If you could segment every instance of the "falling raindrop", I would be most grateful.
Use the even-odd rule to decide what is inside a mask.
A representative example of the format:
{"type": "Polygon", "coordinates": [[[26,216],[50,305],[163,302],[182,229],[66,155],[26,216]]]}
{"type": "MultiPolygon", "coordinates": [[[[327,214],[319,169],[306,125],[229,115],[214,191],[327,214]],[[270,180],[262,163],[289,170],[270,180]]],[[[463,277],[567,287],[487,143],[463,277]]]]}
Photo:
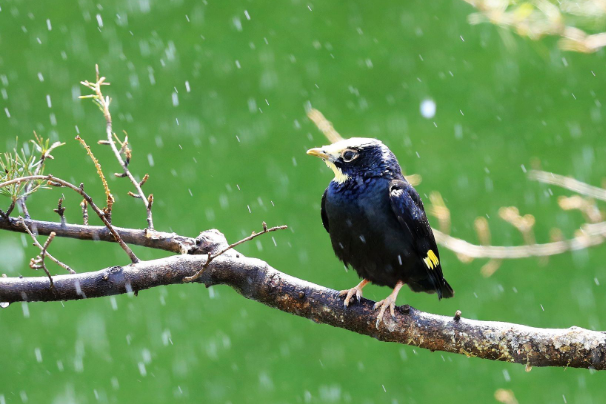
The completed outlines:
{"type": "Polygon", "coordinates": [[[420,109],[421,115],[425,118],[429,119],[434,117],[436,113],[436,102],[430,99],[426,99],[421,102],[420,109]]]}
{"type": "Polygon", "coordinates": [[[146,368],[144,363],[140,362],[138,364],[139,371],[141,375],[141,376],[145,377],[147,374],[146,368]]]}
{"type": "Polygon", "coordinates": [[[237,30],[238,31],[242,31],[242,25],[241,21],[238,17],[234,17],[232,21],[237,30]]]}

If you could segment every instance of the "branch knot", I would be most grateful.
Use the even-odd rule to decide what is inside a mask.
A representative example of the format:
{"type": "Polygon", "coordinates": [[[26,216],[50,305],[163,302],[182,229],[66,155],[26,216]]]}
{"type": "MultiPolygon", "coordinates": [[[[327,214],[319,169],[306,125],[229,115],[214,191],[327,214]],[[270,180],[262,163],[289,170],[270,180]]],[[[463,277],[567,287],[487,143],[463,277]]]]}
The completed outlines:
{"type": "Polygon", "coordinates": [[[215,229],[210,229],[200,233],[198,237],[195,238],[196,243],[195,247],[192,247],[188,253],[193,255],[213,253],[228,245],[227,239],[225,237],[219,230],[215,229]]]}

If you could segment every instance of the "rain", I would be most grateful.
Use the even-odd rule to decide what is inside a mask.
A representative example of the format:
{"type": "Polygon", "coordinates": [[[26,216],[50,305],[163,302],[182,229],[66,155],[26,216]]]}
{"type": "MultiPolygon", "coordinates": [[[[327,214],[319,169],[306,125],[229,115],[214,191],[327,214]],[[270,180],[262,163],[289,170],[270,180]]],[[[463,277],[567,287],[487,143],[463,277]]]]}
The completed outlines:
{"type": "MultiPolygon", "coordinates": [[[[606,53],[588,36],[606,31],[604,11],[592,0],[580,3],[573,15],[574,1],[548,1],[548,7],[587,36],[554,35],[537,1],[361,2],[284,1],[278,4],[255,1],[156,2],[145,0],[98,2],[82,0],[61,9],[42,2],[17,1],[0,5],[0,153],[35,153],[36,136],[61,144],[44,163],[44,172],[81,186],[102,209],[108,198],[97,168],[76,136],[84,140],[98,161],[113,197],[112,226],[143,231],[148,226],[145,202],[151,193],[154,230],[195,238],[204,230],[219,229],[231,244],[262,229],[262,224],[289,227],[236,246],[237,255],[259,259],[287,275],[339,291],[361,282],[355,271],[336,258],[320,215],[322,195],[335,174],[319,159],[306,155],[306,150],[331,143],[307,113],[317,109],[341,136],[378,138],[394,152],[405,175],[418,191],[433,229],[474,245],[519,247],[569,240],[587,241],[606,219],[603,195],[606,173],[603,106],[606,102],[606,53]],[[101,89],[111,101],[112,130],[130,170],[146,198],[141,198],[107,144],[106,119],[81,82],[95,82],[95,65],[108,84],[101,89]],[[537,172],[554,173],[596,187],[589,196],[530,176],[537,172]],[[503,13],[495,24],[471,3],[498,3],[523,20],[503,13]]],[[[549,368],[486,360],[382,341],[341,328],[332,327],[280,311],[244,297],[227,285],[176,284],[139,290],[127,281],[127,293],[90,299],[86,283],[75,282],[79,300],[26,303],[0,300],[0,404],[27,403],[217,402],[318,403],[526,402],[541,403],[602,402],[604,389],[601,372],[578,369],[549,368]]],[[[396,303],[451,318],[459,309],[464,319],[508,322],[542,328],[580,327],[598,331],[606,329],[606,244],[598,240],[595,246],[549,255],[513,259],[465,255],[438,244],[443,272],[457,294],[449,300],[403,288],[396,303]]],[[[79,274],[131,264],[119,244],[57,236],[47,250],[79,274]]],[[[0,226],[0,278],[46,277],[43,267],[31,264],[42,253],[29,236],[0,226]]],[[[64,195],[65,223],[84,225],[82,195],[46,184],[27,197],[27,210],[33,220],[61,223],[57,201],[64,195]]],[[[131,245],[140,261],[160,259],[177,253],[131,245]]],[[[392,289],[372,284],[364,288],[364,298],[379,302],[392,289]]],[[[70,274],[47,257],[44,263],[57,282],[70,274]]],[[[0,209],[5,213],[12,199],[0,193],[0,209]]],[[[88,206],[90,225],[105,225],[88,206]]],[[[21,206],[15,206],[11,218],[27,215],[21,206]]],[[[355,234],[364,244],[372,242],[367,234],[355,234]]],[[[400,266],[408,257],[397,255],[400,266]]]]}

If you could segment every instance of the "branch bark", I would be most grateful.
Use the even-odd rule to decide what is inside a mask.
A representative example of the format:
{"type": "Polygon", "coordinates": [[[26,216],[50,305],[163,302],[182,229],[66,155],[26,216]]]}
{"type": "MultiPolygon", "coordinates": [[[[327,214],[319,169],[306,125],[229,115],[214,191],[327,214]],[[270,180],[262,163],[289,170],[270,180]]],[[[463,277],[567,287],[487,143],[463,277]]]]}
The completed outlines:
{"type": "MultiPolygon", "coordinates": [[[[288,275],[273,268],[263,261],[245,257],[232,249],[214,259],[197,281],[207,285],[228,285],[247,298],[295,315],[372,337],[382,341],[406,344],[431,350],[448,352],[486,359],[524,364],[528,366],[552,366],[606,370],[606,333],[574,327],[567,329],[543,329],[508,323],[474,320],[429,314],[408,306],[397,307],[395,318],[386,317],[384,325],[379,330],[375,326],[376,312],[371,301],[362,298],[360,302],[346,308],[336,291],[288,275]]],[[[157,286],[182,283],[184,278],[197,273],[207,260],[206,254],[220,251],[228,245],[224,236],[216,230],[208,230],[197,237],[200,255],[183,255],[136,263],[122,267],[116,266],[99,271],[54,277],[55,290],[50,290],[48,278],[0,278],[0,308],[14,302],[72,300],[135,292],[157,286]]]]}
{"type": "MultiPolygon", "coordinates": [[[[181,236],[174,233],[161,232],[147,229],[143,230],[135,229],[130,229],[113,226],[114,231],[118,234],[123,241],[128,244],[163,250],[175,253],[188,254],[198,254],[199,241],[195,238],[181,236]]],[[[56,222],[52,222],[28,219],[23,220],[33,232],[42,235],[50,235],[53,231],[57,236],[85,240],[90,240],[112,242],[116,242],[114,235],[104,226],[97,226],[70,224],[63,224],[56,222]]],[[[26,229],[23,226],[20,221],[14,218],[5,218],[0,216],[0,229],[16,232],[26,233],[26,229]]]]}

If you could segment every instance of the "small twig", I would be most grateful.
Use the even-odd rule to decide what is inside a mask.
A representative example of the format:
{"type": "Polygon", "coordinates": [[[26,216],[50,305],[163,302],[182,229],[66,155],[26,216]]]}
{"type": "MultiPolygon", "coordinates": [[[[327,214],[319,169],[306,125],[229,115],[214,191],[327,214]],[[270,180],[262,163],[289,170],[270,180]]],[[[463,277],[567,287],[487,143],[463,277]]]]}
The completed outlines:
{"type": "MultiPolygon", "coordinates": [[[[130,161],[132,157],[132,151],[128,148],[125,148],[123,151],[124,155],[125,155],[124,164],[127,168],[130,163],[130,161]]],[[[121,148],[120,153],[122,153],[122,149],[121,148]]]]}
{"type": "Polygon", "coordinates": [[[568,177],[548,172],[537,170],[531,170],[528,174],[529,179],[548,184],[556,185],[574,192],[600,200],[606,201],[606,189],[590,185],[570,177],[568,177]]]}
{"type": "Polygon", "coordinates": [[[331,122],[327,120],[321,112],[313,108],[312,108],[307,111],[307,115],[314,123],[318,128],[327,138],[331,143],[337,142],[343,139],[339,133],[335,130],[331,122]]]}
{"type": "Polygon", "coordinates": [[[63,196],[59,199],[57,208],[52,210],[60,216],[61,224],[64,225],[66,224],[66,220],[64,214],[66,208],[62,206],[62,204],[64,200],[64,196],[63,196]]]}
{"type": "Polygon", "coordinates": [[[447,207],[440,193],[436,191],[430,193],[429,198],[431,203],[428,208],[428,212],[437,218],[439,223],[439,227],[442,232],[449,234],[451,226],[451,218],[450,211],[447,207]]]}
{"type": "Polygon", "coordinates": [[[41,252],[38,259],[32,259],[30,262],[30,267],[33,269],[37,269],[41,268],[44,270],[50,281],[51,287],[54,286],[52,278],[49,271],[46,267],[44,261],[46,256],[58,265],[66,270],[71,274],[77,274],[74,270],[66,264],[60,261],[53,256],[47,251],[48,247],[54,238],[57,233],[51,232],[44,245],[42,245],[38,242],[37,238],[29,228],[26,223],[24,218],[20,217],[19,221],[33,240],[35,246],[39,248],[41,252]]]}
{"type": "Polygon", "coordinates": [[[47,249],[52,241],[53,241],[56,235],[56,233],[52,232],[51,233],[43,246],[42,252],[46,255],[47,249]]]}
{"type": "MultiPolygon", "coordinates": [[[[494,398],[499,402],[505,404],[519,404],[512,390],[504,389],[501,388],[496,390],[494,394],[494,398]]],[[[528,372],[529,370],[530,364],[526,362],[526,368],[528,372]]]]}
{"type": "MultiPolygon", "coordinates": [[[[30,218],[29,212],[26,206],[26,201],[30,193],[31,189],[31,183],[28,183],[24,190],[24,196],[23,196],[17,200],[17,203],[21,209],[26,219],[30,218]]],[[[45,159],[47,157],[45,153],[41,154],[39,163],[32,175],[39,175],[44,166],[45,159]]],[[[34,130],[34,134],[37,140],[39,138],[34,130]]]]}
{"type": "MultiPolygon", "coordinates": [[[[480,245],[485,246],[490,246],[491,242],[491,235],[488,220],[482,216],[477,218],[474,222],[474,227],[478,236],[479,241],[480,245]]],[[[500,267],[503,261],[499,259],[490,259],[487,263],[483,265],[480,271],[483,276],[488,277],[492,276],[500,267]]]]}
{"type": "Polygon", "coordinates": [[[576,209],[580,211],[583,215],[588,223],[596,223],[600,222],[604,219],[593,198],[584,197],[579,195],[574,195],[570,197],[562,196],[558,197],[558,203],[560,207],[564,210],[571,210],[576,209]]]}
{"type": "Polygon", "coordinates": [[[484,264],[480,270],[480,273],[485,277],[489,277],[493,275],[501,266],[503,262],[502,259],[491,259],[485,264],[484,264]]]}
{"type": "Polygon", "coordinates": [[[78,134],[75,139],[79,141],[85,149],[87,153],[93,162],[95,166],[97,173],[101,180],[103,185],[106,198],[106,202],[107,206],[104,210],[108,220],[111,222],[111,214],[113,205],[115,201],[113,196],[110,191],[108,184],[104,175],[100,164],[92,152],[91,148],[87,144],[78,134]]]}
{"type": "Polygon", "coordinates": [[[14,209],[15,205],[15,201],[13,200],[11,200],[11,205],[10,203],[9,207],[6,212],[0,210],[0,216],[1,216],[7,220],[14,209]]]}
{"type": "Polygon", "coordinates": [[[17,201],[18,206],[20,207],[26,219],[29,219],[30,217],[29,212],[26,206],[26,203],[25,198],[19,198],[17,201]]]}
{"type": "Polygon", "coordinates": [[[140,184],[128,170],[128,165],[130,161],[131,154],[129,149],[125,145],[127,144],[127,140],[120,144],[121,148],[119,151],[113,138],[115,135],[112,129],[112,118],[109,110],[109,106],[111,101],[110,97],[104,97],[101,90],[101,85],[110,85],[105,82],[105,77],[99,77],[98,65],[96,65],[96,83],[91,83],[87,81],[80,82],[95,92],[95,94],[79,97],[82,98],[93,98],[95,102],[99,105],[104,115],[106,122],[106,131],[107,141],[120,165],[122,166],[124,173],[130,180],[134,186],[138,194],[145,205],[147,212],[147,217],[148,229],[154,230],[151,206],[148,202],[148,200],[141,188],[140,184]],[[121,151],[125,152],[126,161],[122,158],[121,151]]]}
{"type": "Polygon", "coordinates": [[[411,185],[416,187],[417,186],[422,183],[422,176],[419,174],[412,174],[408,175],[405,175],[405,178],[410,184],[411,185]]]}
{"type": "Polygon", "coordinates": [[[91,197],[83,190],[83,186],[78,187],[66,181],[48,174],[50,175],[43,175],[20,177],[0,184],[0,188],[10,185],[26,181],[45,180],[51,185],[69,188],[80,194],[87,202],[112,234],[116,240],[127,254],[133,263],[139,262],[139,260],[131,249],[124,242],[108,220],[104,213],[95,205],[91,197]]]}
{"type": "Polygon", "coordinates": [[[125,140],[123,141],[121,141],[119,137],[114,133],[113,135],[115,140],[120,146],[120,151],[121,153],[124,152],[124,151],[128,145],[128,137],[127,132],[123,130],[123,132],[125,136],[125,140]]]}
{"type": "Polygon", "coordinates": [[[533,231],[533,227],[536,221],[533,215],[527,214],[523,216],[519,214],[519,209],[514,206],[509,207],[501,207],[499,210],[499,216],[512,225],[522,234],[525,244],[530,245],[536,244],[536,240],[533,231]]]}
{"type": "MultiPolygon", "coordinates": [[[[44,142],[42,138],[38,136],[34,130],[35,141],[31,140],[34,146],[40,153],[40,158],[38,162],[36,162],[36,167],[32,175],[41,175],[44,169],[45,163],[47,159],[54,159],[51,153],[54,149],[63,145],[65,143],[55,142],[49,146],[48,144],[44,147],[44,142]]],[[[26,204],[27,199],[32,191],[32,184],[31,182],[25,185],[22,196],[16,201],[25,216],[28,220],[30,217],[26,204]]]]}
{"type": "Polygon", "coordinates": [[[271,227],[273,228],[268,228],[266,223],[264,221],[262,224],[263,230],[258,233],[253,232],[250,236],[244,238],[226,247],[220,251],[214,254],[208,252],[208,257],[202,268],[192,276],[186,277],[182,280],[185,282],[191,282],[196,280],[202,275],[205,270],[214,259],[237,246],[253,239],[264,234],[275,231],[280,230],[286,229],[288,227],[286,225],[271,227]]]}
{"type": "Polygon", "coordinates": [[[139,183],[140,186],[142,187],[146,182],[149,178],[149,174],[146,173],[143,178],[139,183]]]}
{"type": "Polygon", "coordinates": [[[86,225],[88,225],[89,224],[88,219],[89,219],[88,212],[88,204],[85,198],[83,200],[80,205],[82,209],[83,220],[83,224],[86,225]]]}
{"type": "Polygon", "coordinates": [[[10,216],[10,215],[14,209],[15,205],[15,201],[13,200],[12,200],[10,205],[6,212],[7,217],[10,216]]]}

